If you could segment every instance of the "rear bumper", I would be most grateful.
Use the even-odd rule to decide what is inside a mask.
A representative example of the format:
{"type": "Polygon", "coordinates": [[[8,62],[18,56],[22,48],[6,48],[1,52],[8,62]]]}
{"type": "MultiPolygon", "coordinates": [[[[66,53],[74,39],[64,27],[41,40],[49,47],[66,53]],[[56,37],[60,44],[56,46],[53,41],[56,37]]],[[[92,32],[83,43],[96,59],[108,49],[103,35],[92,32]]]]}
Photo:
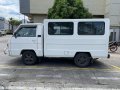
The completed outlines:
{"type": "Polygon", "coordinates": [[[111,57],[109,53],[107,58],[110,58],[111,57]]]}

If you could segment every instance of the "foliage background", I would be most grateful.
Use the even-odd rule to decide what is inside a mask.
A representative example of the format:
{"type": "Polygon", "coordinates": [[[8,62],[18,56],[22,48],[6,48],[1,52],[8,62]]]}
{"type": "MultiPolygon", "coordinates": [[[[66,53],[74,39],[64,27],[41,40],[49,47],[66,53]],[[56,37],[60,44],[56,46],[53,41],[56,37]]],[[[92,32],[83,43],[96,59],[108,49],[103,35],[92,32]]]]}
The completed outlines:
{"type": "Polygon", "coordinates": [[[55,0],[53,7],[49,9],[48,14],[48,18],[51,19],[75,19],[88,18],[92,18],[92,14],[88,11],[88,9],[84,7],[82,0],[55,0]]]}

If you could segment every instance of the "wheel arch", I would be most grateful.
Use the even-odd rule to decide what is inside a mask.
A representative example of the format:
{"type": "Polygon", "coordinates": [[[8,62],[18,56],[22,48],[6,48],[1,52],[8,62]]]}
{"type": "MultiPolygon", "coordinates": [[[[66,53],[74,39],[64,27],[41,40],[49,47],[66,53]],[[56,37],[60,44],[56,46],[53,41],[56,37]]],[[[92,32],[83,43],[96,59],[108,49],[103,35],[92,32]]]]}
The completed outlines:
{"type": "Polygon", "coordinates": [[[24,52],[28,51],[32,51],[31,52],[35,53],[36,56],[36,52],[34,50],[30,49],[23,49],[20,54],[21,56],[24,52]]]}
{"type": "Polygon", "coordinates": [[[76,52],[74,56],[74,58],[77,54],[81,53],[85,53],[87,54],[92,58],[93,58],[90,52],[76,52]]]}

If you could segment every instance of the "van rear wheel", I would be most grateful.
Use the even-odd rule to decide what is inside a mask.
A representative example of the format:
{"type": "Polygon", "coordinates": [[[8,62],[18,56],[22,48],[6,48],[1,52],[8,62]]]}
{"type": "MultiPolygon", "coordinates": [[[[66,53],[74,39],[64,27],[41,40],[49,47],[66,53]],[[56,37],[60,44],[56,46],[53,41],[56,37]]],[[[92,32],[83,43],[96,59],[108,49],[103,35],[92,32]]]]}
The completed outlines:
{"type": "Polygon", "coordinates": [[[74,59],[75,64],[80,67],[85,67],[89,65],[90,65],[91,59],[90,55],[86,53],[80,53],[76,55],[74,59]]]}
{"type": "Polygon", "coordinates": [[[22,55],[22,59],[24,64],[27,65],[32,65],[36,64],[37,60],[36,54],[34,52],[30,51],[25,51],[22,55]]]}

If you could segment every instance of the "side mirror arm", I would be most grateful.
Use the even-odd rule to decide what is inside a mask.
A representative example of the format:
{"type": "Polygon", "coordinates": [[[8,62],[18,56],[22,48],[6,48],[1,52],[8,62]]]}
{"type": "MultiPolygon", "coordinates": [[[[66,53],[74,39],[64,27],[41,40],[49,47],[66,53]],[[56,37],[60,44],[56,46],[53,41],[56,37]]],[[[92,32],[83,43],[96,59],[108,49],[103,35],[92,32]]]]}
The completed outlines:
{"type": "Polygon", "coordinates": [[[13,35],[16,39],[17,37],[16,33],[15,32],[13,35]]]}

